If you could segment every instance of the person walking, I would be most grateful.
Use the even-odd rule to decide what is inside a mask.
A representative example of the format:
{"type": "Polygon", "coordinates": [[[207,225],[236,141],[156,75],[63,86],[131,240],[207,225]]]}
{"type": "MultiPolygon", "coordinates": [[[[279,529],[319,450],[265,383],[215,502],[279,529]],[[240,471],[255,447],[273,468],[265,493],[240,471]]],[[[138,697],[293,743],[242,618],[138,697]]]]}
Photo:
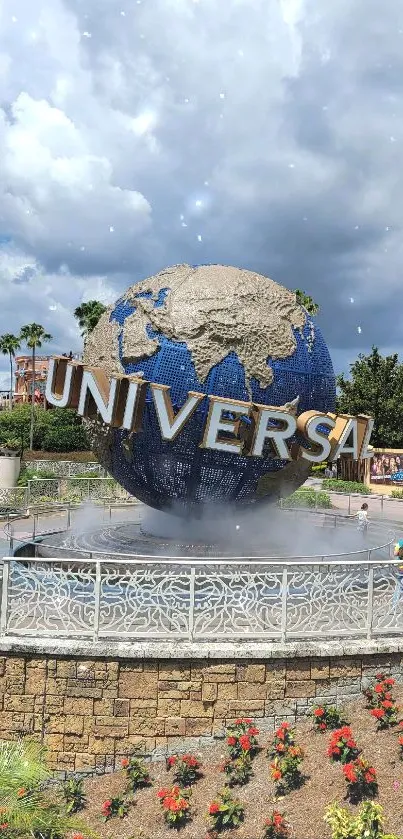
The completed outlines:
{"type": "Polygon", "coordinates": [[[368,528],[368,505],[366,502],[362,504],[361,508],[355,515],[358,521],[357,526],[358,531],[365,536],[367,532],[368,528]]]}
{"type": "Polygon", "coordinates": [[[393,605],[395,609],[403,595],[403,540],[399,540],[394,547],[394,556],[401,561],[397,567],[397,578],[395,590],[393,597],[393,605]]]}

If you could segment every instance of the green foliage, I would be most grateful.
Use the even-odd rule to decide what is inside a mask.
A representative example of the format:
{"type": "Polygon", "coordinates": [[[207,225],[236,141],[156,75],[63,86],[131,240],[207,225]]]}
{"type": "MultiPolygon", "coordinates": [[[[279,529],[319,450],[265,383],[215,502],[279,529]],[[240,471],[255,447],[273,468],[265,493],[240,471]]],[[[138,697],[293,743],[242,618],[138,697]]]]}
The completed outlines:
{"type": "Polygon", "coordinates": [[[31,467],[27,467],[22,469],[18,480],[18,487],[24,487],[28,486],[29,481],[36,480],[43,480],[50,479],[57,480],[53,472],[44,470],[37,470],[31,467]]]}
{"type": "Polygon", "coordinates": [[[66,808],[67,812],[73,814],[78,812],[83,809],[86,803],[86,798],[83,787],[83,780],[77,779],[70,779],[65,782],[63,786],[63,794],[66,804],[66,808]]]}
{"type": "Polygon", "coordinates": [[[369,495],[373,492],[369,487],[362,483],[353,481],[346,481],[328,478],[330,479],[324,479],[322,485],[323,489],[336,492],[348,494],[352,494],[356,493],[364,495],[369,495]]]}
{"type": "MultiPolygon", "coordinates": [[[[35,406],[35,417],[33,443],[35,449],[42,449],[46,451],[81,451],[88,450],[89,445],[85,430],[80,419],[73,410],[57,408],[45,411],[41,406],[35,406]]],[[[7,440],[18,440],[23,447],[28,447],[30,436],[31,406],[27,405],[16,406],[12,411],[0,411],[0,445],[5,444],[7,440]]]]}
{"type": "Polygon", "coordinates": [[[93,300],[83,303],[75,309],[74,314],[82,331],[81,333],[85,340],[96,326],[102,314],[106,311],[106,308],[100,301],[93,300]]]}
{"type": "Polygon", "coordinates": [[[403,490],[401,489],[393,489],[391,493],[391,497],[398,499],[403,499],[403,490]]]}
{"type": "Polygon", "coordinates": [[[239,827],[244,818],[244,807],[238,799],[234,799],[231,793],[228,789],[224,789],[221,793],[219,793],[216,800],[211,803],[209,810],[209,814],[212,821],[213,830],[217,832],[227,829],[239,827]]]}
{"type": "Polygon", "coordinates": [[[315,473],[324,473],[324,472],[327,467],[327,462],[317,464],[313,464],[312,468],[312,472],[315,473]]]}
{"type": "Polygon", "coordinates": [[[319,305],[314,301],[312,297],[308,295],[303,291],[299,289],[296,289],[295,292],[297,302],[306,309],[306,310],[311,316],[315,316],[319,311],[319,305]]]}
{"type": "Polygon", "coordinates": [[[282,500],[282,504],[283,508],[300,507],[319,508],[328,509],[332,507],[329,495],[325,492],[307,489],[307,490],[302,489],[295,492],[287,498],[282,500]]]}
{"type": "Polygon", "coordinates": [[[384,824],[383,809],[380,805],[370,801],[365,801],[361,806],[357,815],[355,816],[348,810],[335,803],[328,807],[325,814],[324,819],[326,823],[330,828],[332,832],[332,839],[399,839],[396,836],[384,833],[383,828],[384,824]]]}
{"type": "MultiPolygon", "coordinates": [[[[50,797],[44,784],[51,777],[45,762],[45,750],[41,744],[28,740],[19,740],[11,742],[0,742],[0,794],[2,823],[7,825],[7,839],[52,839],[63,839],[69,831],[83,828],[82,823],[70,818],[63,802],[58,800],[54,794],[50,797]]],[[[85,827],[86,836],[95,835],[85,827]]]]}
{"type": "Polygon", "coordinates": [[[402,406],[403,402],[403,364],[399,363],[397,354],[383,357],[375,346],[371,353],[367,356],[360,354],[357,359],[350,367],[350,378],[346,379],[344,375],[338,376],[337,382],[340,393],[337,402],[337,409],[339,413],[348,413],[353,415],[364,414],[372,416],[375,422],[371,440],[371,444],[375,447],[403,448],[402,406]]]}

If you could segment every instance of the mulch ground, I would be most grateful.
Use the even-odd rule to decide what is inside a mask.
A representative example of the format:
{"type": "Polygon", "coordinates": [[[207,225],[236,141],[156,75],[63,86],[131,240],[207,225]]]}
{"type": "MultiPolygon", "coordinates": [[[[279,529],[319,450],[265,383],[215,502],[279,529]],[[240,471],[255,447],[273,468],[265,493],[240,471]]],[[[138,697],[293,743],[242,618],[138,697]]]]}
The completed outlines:
{"type": "MultiPolygon", "coordinates": [[[[307,777],[304,786],[288,794],[280,800],[276,800],[274,786],[269,776],[269,762],[266,756],[266,749],[270,742],[270,735],[258,738],[263,749],[254,760],[254,776],[246,786],[233,788],[233,794],[245,805],[245,821],[237,830],[226,831],[223,835],[226,839],[261,839],[264,820],[276,808],[285,813],[292,828],[292,839],[329,839],[330,833],[323,821],[324,812],[328,804],[336,801],[356,812],[358,808],[347,804],[345,800],[346,787],[340,764],[333,764],[326,755],[330,733],[321,734],[313,730],[311,718],[296,727],[296,742],[305,749],[304,772],[307,777]]],[[[87,807],[82,813],[87,823],[104,839],[166,839],[176,833],[168,828],[163,821],[161,806],[156,794],[159,788],[172,785],[172,773],[166,772],[165,763],[157,762],[151,765],[152,787],[137,792],[128,816],[121,820],[114,818],[104,825],[100,820],[100,807],[104,800],[124,792],[127,783],[123,772],[86,780],[87,807]]],[[[378,801],[385,810],[387,832],[403,834],[403,762],[399,760],[398,733],[397,728],[383,732],[376,732],[376,722],[365,707],[364,700],[345,706],[346,715],[363,755],[376,768],[379,787],[378,801]]],[[[193,787],[192,800],[192,821],[180,830],[179,835],[185,839],[205,839],[209,822],[206,815],[210,803],[223,786],[224,775],[219,772],[225,750],[225,741],[221,741],[215,747],[194,751],[202,762],[204,775],[193,787]]],[[[403,702],[403,689],[396,689],[395,694],[399,701],[403,702]]]]}

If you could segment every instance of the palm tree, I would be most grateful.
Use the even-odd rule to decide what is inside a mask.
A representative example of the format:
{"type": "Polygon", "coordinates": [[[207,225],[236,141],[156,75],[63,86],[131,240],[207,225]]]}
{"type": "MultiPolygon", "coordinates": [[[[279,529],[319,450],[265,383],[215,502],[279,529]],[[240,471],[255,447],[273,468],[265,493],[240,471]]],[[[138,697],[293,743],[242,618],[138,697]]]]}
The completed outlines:
{"type": "Polygon", "coordinates": [[[74,316],[76,318],[81,329],[81,333],[85,341],[90,333],[93,331],[102,315],[106,310],[106,306],[99,301],[95,300],[91,300],[82,304],[75,309],[74,316]]]}
{"type": "Polygon", "coordinates": [[[296,299],[299,304],[305,308],[309,315],[314,316],[319,313],[319,305],[314,301],[312,297],[308,295],[303,291],[299,289],[295,290],[296,299]]]}
{"type": "Polygon", "coordinates": [[[46,751],[42,745],[32,740],[22,739],[10,742],[0,741],[0,820],[3,825],[7,825],[7,835],[29,839],[29,837],[44,837],[56,839],[63,839],[69,831],[83,828],[87,837],[96,835],[78,819],[69,817],[66,807],[59,798],[47,794],[46,783],[51,774],[45,763],[46,751]]]}
{"type": "Polygon", "coordinates": [[[25,326],[21,329],[20,337],[32,351],[32,379],[31,402],[31,414],[30,437],[30,450],[33,450],[33,442],[35,415],[35,360],[36,348],[40,348],[44,342],[52,341],[52,336],[48,333],[46,333],[44,329],[40,324],[32,323],[25,326]]]}
{"type": "Polygon", "coordinates": [[[15,352],[20,348],[20,338],[10,333],[6,333],[0,336],[0,352],[5,355],[9,355],[10,367],[10,410],[13,406],[13,360],[15,356],[15,352]]]}

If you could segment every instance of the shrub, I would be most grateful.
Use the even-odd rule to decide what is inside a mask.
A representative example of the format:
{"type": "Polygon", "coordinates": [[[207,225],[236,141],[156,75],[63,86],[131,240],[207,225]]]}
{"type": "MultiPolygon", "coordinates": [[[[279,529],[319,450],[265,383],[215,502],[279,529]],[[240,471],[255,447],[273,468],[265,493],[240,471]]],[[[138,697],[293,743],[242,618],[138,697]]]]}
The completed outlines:
{"type": "Polygon", "coordinates": [[[219,833],[223,830],[238,827],[244,819],[244,808],[238,799],[234,799],[229,790],[223,790],[209,806],[209,814],[212,824],[212,828],[211,832],[219,833]]]}
{"type": "Polygon", "coordinates": [[[353,761],[346,763],[343,767],[343,773],[347,783],[347,796],[351,803],[355,804],[364,799],[372,797],[377,794],[378,788],[375,769],[362,757],[358,757],[353,761]]]}
{"type": "Polygon", "coordinates": [[[397,717],[399,708],[393,695],[392,691],[396,681],[391,677],[387,677],[382,673],[376,674],[376,681],[374,687],[369,687],[363,692],[367,700],[367,705],[371,710],[371,715],[378,721],[378,730],[387,729],[397,724],[397,717]]]}
{"type": "Polygon", "coordinates": [[[258,747],[257,735],[259,734],[259,730],[257,729],[253,720],[246,718],[239,718],[227,729],[227,743],[229,754],[232,759],[240,757],[243,752],[248,752],[253,754],[257,751],[258,747]]]}
{"type": "Polygon", "coordinates": [[[20,475],[18,479],[18,487],[24,487],[28,486],[29,481],[38,479],[39,480],[52,479],[57,482],[58,480],[53,471],[47,470],[38,470],[33,467],[26,467],[21,470],[20,475]]]}
{"type": "Polygon", "coordinates": [[[356,759],[360,753],[355,740],[353,737],[351,729],[348,725],[334,731],[331,737],[328,749],[326,754],[334,761],[338,761],[344,764],[348,763],[356,759]]]}
{"type": "Polygon", "coordinates": [[[275,757],[270,766],[272,779],[276,785],[276,794],[281,795],[298,788],[302,785],[304,779],[301,772],[300,767],[304,757],[304,751],[298,746],[294,745],[289,747],[284,755],[275,757]]]}
{"type": "Polygon", "coordinates": [[[275,732],[272,746],[268,747],[267,754],[268,758],[273,758],[283,754],[287,751],[289,747],[295,745],[294,733],[289,722],[283,722],[275,732]]]}
{"type": "Polygon", "coordinates": [[[389,834],[385,834],[383,830],[384,821],[383,814],[383,808],[379,805],[371,801],[366,801],[361,806],[358,814],[354,815],[349,811],[338,804],[334,804],[328,807],[324,816],[324,820],[330,828],[332,832],[332,839],[397,839],[397,837],[389,834]]]}
{"type": "Polygon", "coordinates": [[[164,812],[164,817],[165,821],[169,827],[178,827],[185,823],[190,818],[190,805],[188,799],[190,792],[179,789],[179,786],[174,786],[169,789],[160,789],[157,795],[161,802],[164,812]]]}
{"type": "Polygon", "coordinates": [[[167,769],[171,769],[174,768],[174,779],[176,783],[182,786],[190,786],[197,781],[201,774],[200,771],[200,764],[196,757],[189,754],[188,755],[178,756],[177,755],[169,757],[166,762],[167,769]]]}
{"type": "Polygon", "coordinates": [[[291,835],[289,826],[286,821],[284,815],[275,809],[271,816],[265,821],[262,839],[288,839],[291,835]]]}
{"type": "Polygon", "coordinates": [[[237,758],[228,760],[224,762],[222,769],[226,774],[228,778],[228,786],[244,785],[248,782],[253,774],[251,757],[250,752],[244,752],[237,758]]]}
{"type": "Polygon", "coordinates": [[[333,730],[341,727],[346,722],[340,713],[335,707],[323,705],[321,706],[316,706],[313,711],[313,718],[317,730],[324,732],[328,730],[333,730]]]}
{"type": "Polygon", "coordinates": [[[122,759],[121,764],[122,768],[126,770],[126,775],[129,781],[131,790],[133,792],[142,787],[150,785],[151,782],[149,772],[145,763],[144,760],[138,757],[133,756],[131,757],[122,759]]]}
{"type": "Polygon", "coordinates": [[[369,495],[373,492],[369,487],[362,483],[353,481],[349,481],[327,478],[323,480],[322,485],[323,489],[348,494],[352,494],[356,493],[364,495],[369,495]]]}
{"type": "Polygon", "coordinates": [[[84,427],[80,425],[55,428],[47,430],[42,439],[42,448],[46,451],[60,452],[79,451],[87,451],[89,448],[89,442],[84,427]]]}
{"type": "Polygon", "coordinates": [[[121,796],[117,796],[112,798],[105,801],[102,806],[101,811],[102,821],[107,822],[111,818],[115,816],[122,818],[126,816],[129,810],[129,806],[121,796]]]}
{"type": "Polygon", "coordinates": [[[401,489],[393,489],[391,493],[391,497],[398,499],[403,499],[403,490],[401,489]]]}
{"type": "Polygon", "coordinates": [[[65,782],[63,786],[63,794],[66,804],[67,813],[77,813],[85,807],[86,802],[86,798],[83,787],[83,780],[71,779],[65,782]]]}
{"type": "Polygon", "coordinates": [[[315,508],[317,507],[327,509],[331,508],[331,501],[330,497],[326,492],[311,490],[306,490],[302,489],[295,492],[287,498],[282,500],[282,505],[284,508],[297,507],[304,507],[315,508]]]}

